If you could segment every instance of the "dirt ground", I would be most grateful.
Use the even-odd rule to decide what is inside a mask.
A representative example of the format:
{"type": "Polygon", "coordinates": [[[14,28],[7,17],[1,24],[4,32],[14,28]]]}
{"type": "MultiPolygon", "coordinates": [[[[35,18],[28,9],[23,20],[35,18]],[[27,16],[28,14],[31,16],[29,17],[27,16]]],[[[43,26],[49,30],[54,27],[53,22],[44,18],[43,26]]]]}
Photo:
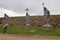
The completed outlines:
{"type": "Polygon", "coordinates": [[[28,36],[20,36],[7,34],[0,33],[0,40],[60,40],[60,37],[44,37],[42,36],[38,37],[34,36],[36,37],[28,36]]]}

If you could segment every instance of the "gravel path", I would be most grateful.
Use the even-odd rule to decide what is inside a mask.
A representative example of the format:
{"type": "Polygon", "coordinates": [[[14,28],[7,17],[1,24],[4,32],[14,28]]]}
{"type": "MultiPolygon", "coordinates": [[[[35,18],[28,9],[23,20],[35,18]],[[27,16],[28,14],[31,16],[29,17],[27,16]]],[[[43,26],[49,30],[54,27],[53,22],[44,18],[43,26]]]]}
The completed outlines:
{"type": "Polygon", "coordinates": [[[60,37],[34,37],[28,36],[30,37],[26,36],[19,36],[15,35],[5,34],[0,33],[0,40],[60,40],[60,37]]]}

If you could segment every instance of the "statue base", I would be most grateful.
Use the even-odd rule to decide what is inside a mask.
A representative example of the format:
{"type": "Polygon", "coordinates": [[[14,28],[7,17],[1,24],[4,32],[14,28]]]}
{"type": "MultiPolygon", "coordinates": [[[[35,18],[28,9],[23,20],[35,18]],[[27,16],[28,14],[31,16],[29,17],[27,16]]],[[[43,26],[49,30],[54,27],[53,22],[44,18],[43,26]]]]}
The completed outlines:
{"type": "Polygon", "coordinates": [[[41,28],[41,29],[46,30],[52,30],[52,26],[49,24],[44,24],[41,28]]]}
{"type": "Polygon", "coordinates": [[[30,24],[26,24],[26,26],[30,26],[30,24]]]}

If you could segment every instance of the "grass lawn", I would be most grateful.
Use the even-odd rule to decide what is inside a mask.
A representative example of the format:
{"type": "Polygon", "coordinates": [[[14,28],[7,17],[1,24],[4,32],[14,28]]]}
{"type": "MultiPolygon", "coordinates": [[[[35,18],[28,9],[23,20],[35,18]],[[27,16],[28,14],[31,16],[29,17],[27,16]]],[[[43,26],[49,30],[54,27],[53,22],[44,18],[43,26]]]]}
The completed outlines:
{"type": "MultiPolygon", "coordinates": [[[[34,35],[38,35],[41,36],[39,35],[44,36],[60,36],[60,28],[54,28],[54,29],[50,31],[42,30],[38,27],[29,27],[17,26],[11,26],[7,29],[7,33],[10,34],[14,34],[21,35],[25,35],[29,36],[30,34],[30,36],[34,35]]],[[[0,27],[0,34],[2,31],[2,27],[0,27]]]]}

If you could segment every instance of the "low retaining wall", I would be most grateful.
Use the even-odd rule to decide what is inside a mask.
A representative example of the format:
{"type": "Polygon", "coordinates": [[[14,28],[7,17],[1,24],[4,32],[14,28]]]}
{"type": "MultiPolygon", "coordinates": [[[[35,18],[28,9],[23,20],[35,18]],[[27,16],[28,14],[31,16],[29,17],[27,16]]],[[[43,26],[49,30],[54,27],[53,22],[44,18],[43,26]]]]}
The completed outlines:
{"type": "MultiPolygon", "coordinates": [[[[26,23],[26,17],[24,16],[20,16],[22,17],[10,17],[9,20],[9,24],[12,25],[19,25],[24,26],[26,23]]],[[[44,24],[44,17],[42,16],[30,16],[30,22],[31,26],[40,26],[44,24]]],[[[50,18],[50,23],[53,27],[54,26],[60,27],[60,15],[51,15],[50,18]]],[[[0,23],[1,21],[3,25],[5,23],[4,18],[0,18],[0,23]]]]}

